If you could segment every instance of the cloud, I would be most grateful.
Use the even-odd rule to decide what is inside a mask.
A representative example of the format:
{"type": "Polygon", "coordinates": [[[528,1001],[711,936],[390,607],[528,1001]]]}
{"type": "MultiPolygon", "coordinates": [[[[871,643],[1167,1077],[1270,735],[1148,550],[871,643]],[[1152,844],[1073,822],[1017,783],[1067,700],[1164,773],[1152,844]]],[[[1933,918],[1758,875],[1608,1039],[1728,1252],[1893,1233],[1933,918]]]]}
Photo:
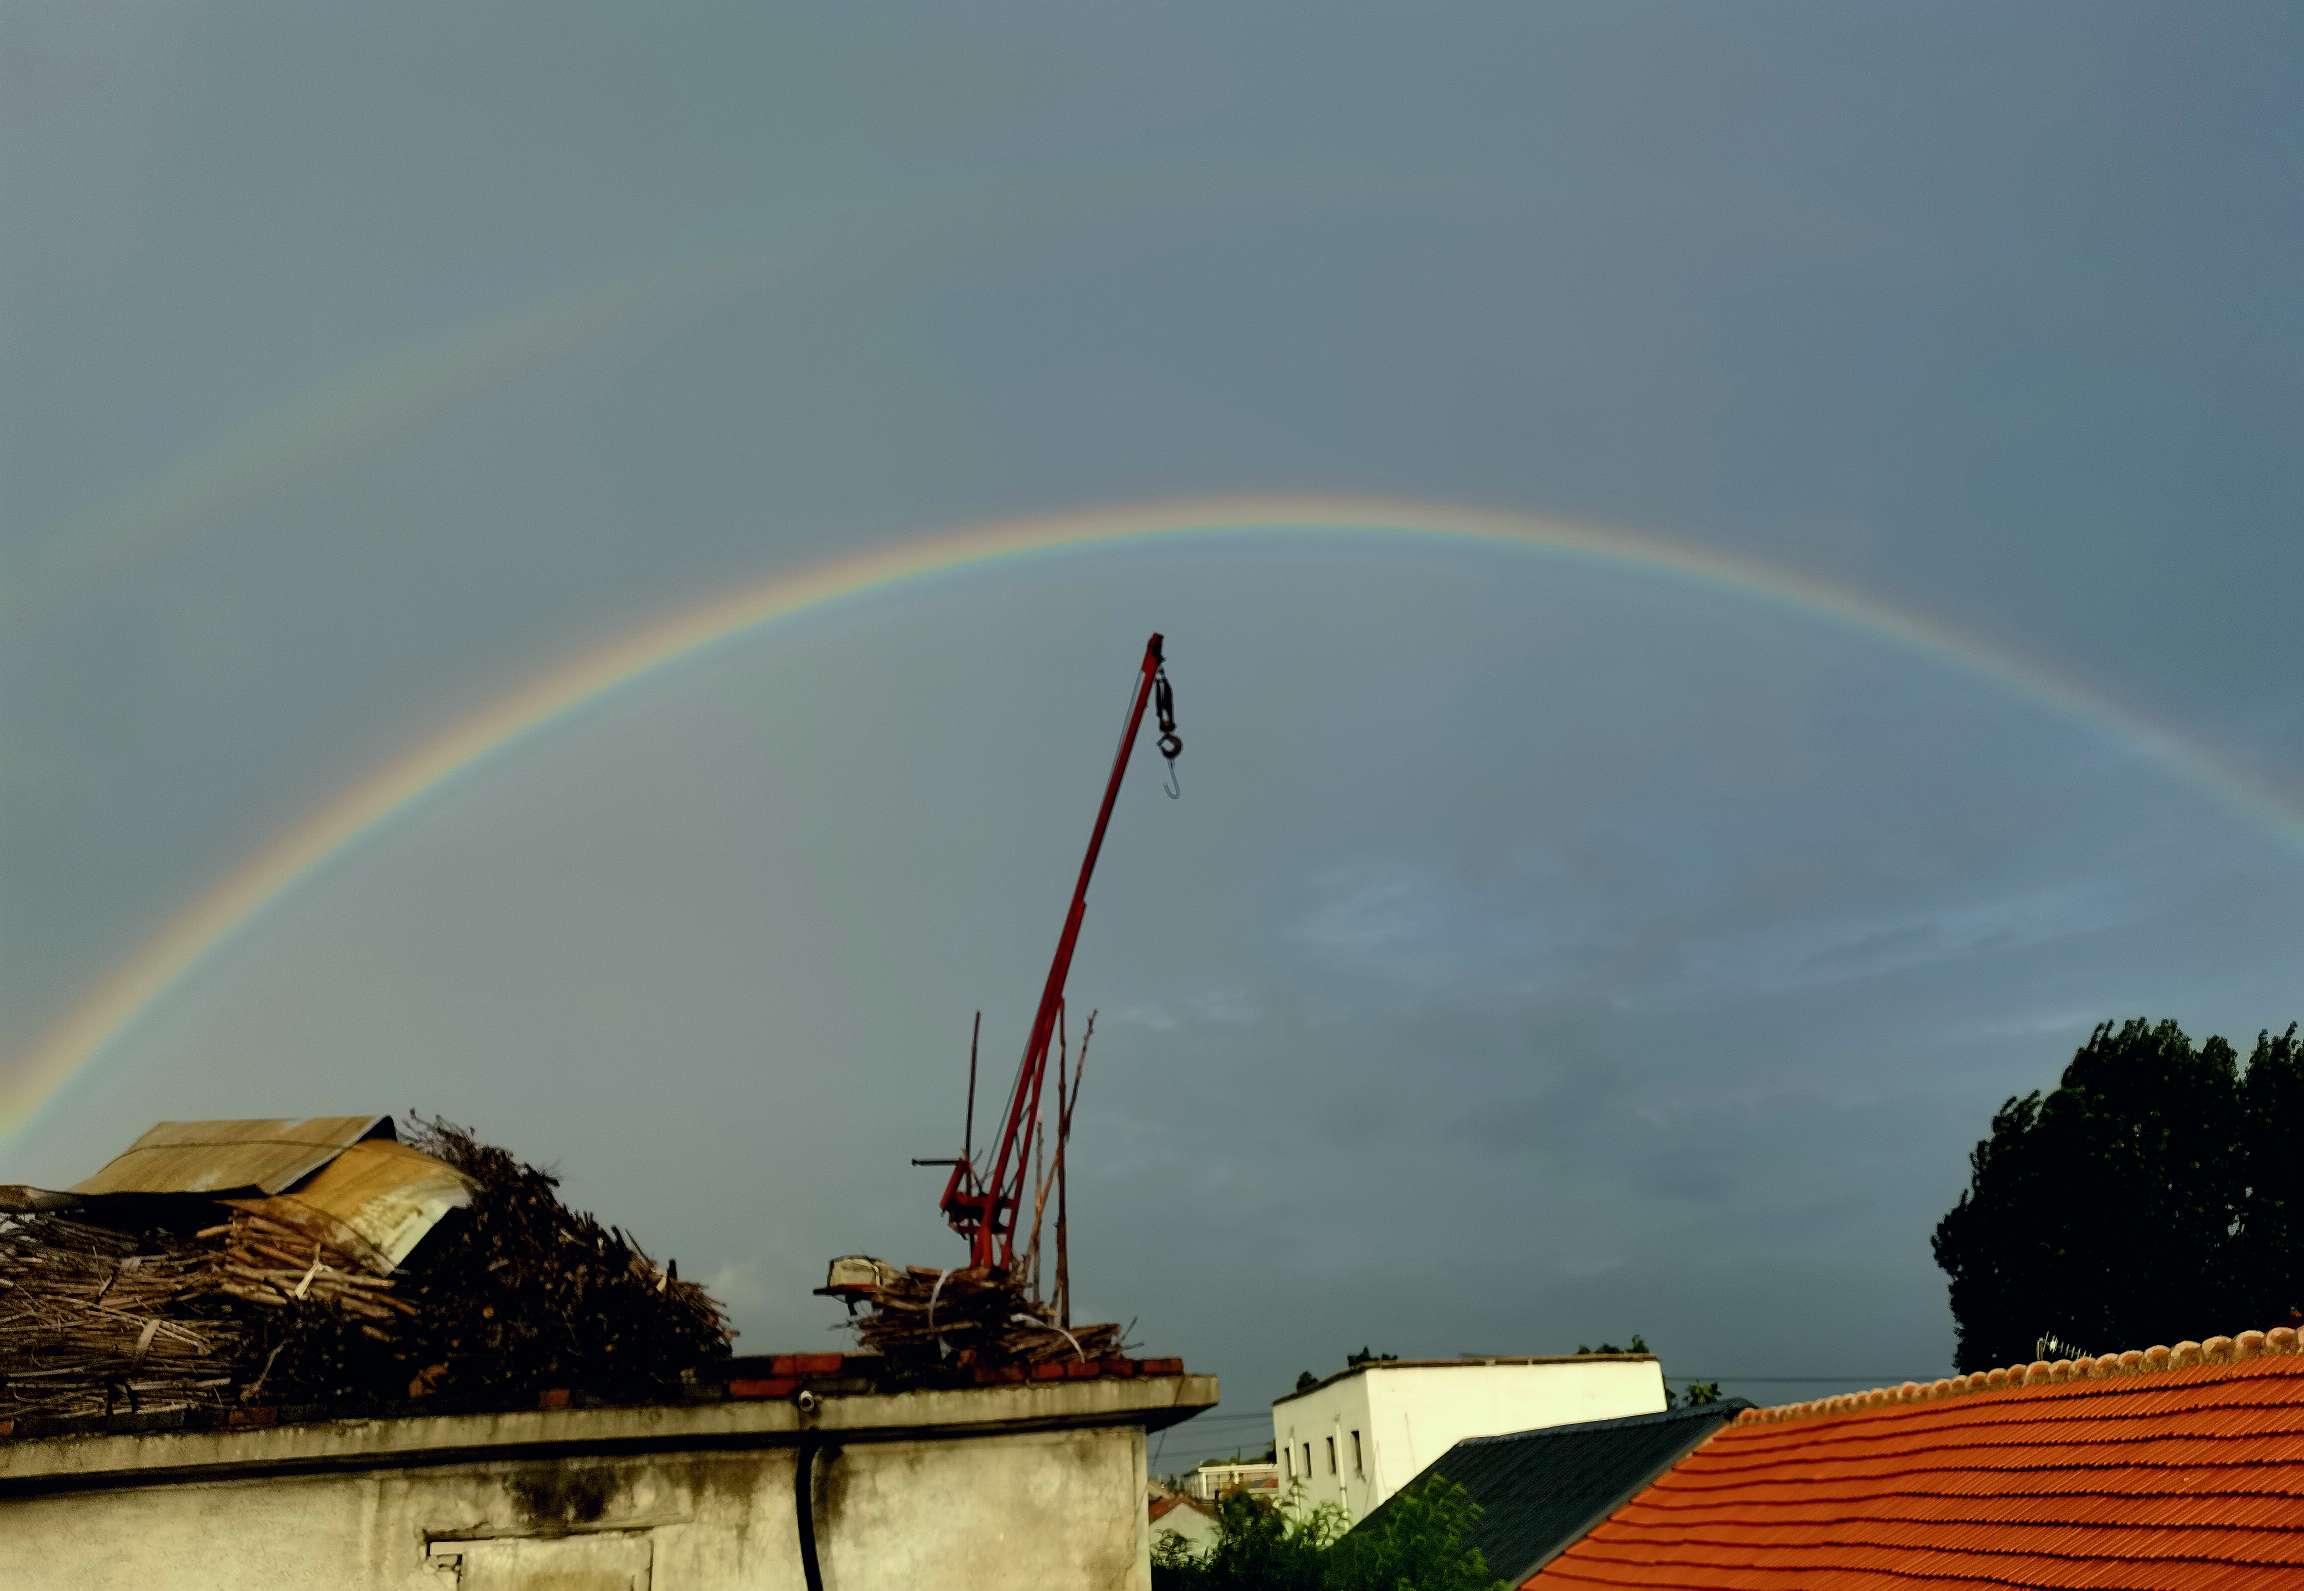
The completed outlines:
{"type": "Polygon", "coordinates": [[[1154,1032],[1167,1033],[1194,1026],[1234,1027],[1251,1025],[1263,1019],[1263,1007],[1244,987],[1234,984],[1215,984],[1189,991],[1172,1001],[1141,1001],[1119,1007],[1110,1013],[1110,1020],[1154,1032]]]}
{"type": "Polygon", "coordinates": [[[1255,1024],[1263,1017],[1262,1007],[1243,989],[1237,986],[1215,986],[1194,992],[1186,1002],[1195,1018],[1203,1022],[1223,1026],[1242,1026],[1255,1024]]]}
{"type": "Polygon", "coordinates": [[[705,1290],[724,1305],[732,1317],[741,1318],[757,1314],[786,1301],[779,1296],[781,1290],[772,1288],[757,1261],[732,1259],[721,1262],[701,1279],[705,1290]]]}

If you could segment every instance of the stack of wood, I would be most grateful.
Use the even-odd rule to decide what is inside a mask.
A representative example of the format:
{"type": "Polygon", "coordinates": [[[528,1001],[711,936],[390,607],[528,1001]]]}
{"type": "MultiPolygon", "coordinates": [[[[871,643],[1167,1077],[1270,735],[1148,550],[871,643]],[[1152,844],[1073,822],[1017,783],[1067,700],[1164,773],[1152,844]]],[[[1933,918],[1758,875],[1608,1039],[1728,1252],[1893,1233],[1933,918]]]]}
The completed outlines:
{"type": "Polygon", "coordinates": [[[733,1334],[718,1303],[625,1237],[560,1203],[554,1177],[445,1123],[425,1122],[414,1144],[473,1179],[472,1204],[442,1220],[393,1275],[378,1275],[306,1233],[244,1210],[217,1221],[218,1205],[204,1200],[111,1200],[72,1211],[0,1216],[0,1417],[146,1413],[257,1402],[367,1407],[427,1395],[497,1401],[556,1387],[638,1396],[672,1393],[688,1371],[727,1355],[733,1334]]]}
{"type": "Polygon", "coordinates": [[[464,1172],[477,1185],[472,1205],[449,1219],[414,1255],[408,1293],[418,1315],[398,1327],[402,1360],[429,1389],[451,1394],[582,1386],[646,1393],[675,1389],[683,1373],[728,1354],[734,1334],[720,1305],[698,1284],[678,1279],[676,1263],[660,1266],[624,1232],[566,1207],[556,1195],[557,1178],[445,1122],[420,1120],[411,1144],[464,1172]]]}
{"type": "Polygon", "coordinates": [[[244,1346],[247,1328],[215,1294],[212,1255],[168,1232],[125,1230],[54,1215],[0,1216],[0,1417],[26,1413],[65,1415],[106,1412],[114,1404],[160,1410],[226,1403],[232,1395],[229,1367],[244,1346]]]}
{"type": "Polygon", "coordinates": [[[372,1274],[343,1251],[315,1241],[308,1233],[258,1214],[241,1212],[225,1223],[200,1230],[197,1239],[224,1239],[223,1250],[215,1265],[216,1286],[223,1294],[278,1310],[309,1301],[359,1320],[362,1334],[380,1342],[394,1340],[390,1326],[396,1319],[418,1315],[418,1307],[394,1293],[394,1278],[372,1274]]]}
{"type": "MultiPolygon", "coordinates": [[[[850,1322],[863,1349],[882,1355],[893,1369],[909,1374],[1102,1359],[1122,1352],[1125,1329],[1114,1324],[1071,1324],[1066,1165],[1073,1118],[1097,1017],[1091,1012],[1076,1060],[1069,1049],[1062,1006],[1058,1006],[1055,1084],[1017,1152],[1032,1156],[1030,1168],[1018,1164],[1017,1236],[1023,1239],[1009,1266],[896,1267],[860,1256],[854,1258],[876,1272],[869,1284],[825,1290],[828,1294],[869,1301],[869,1313],[850,1322]],[[1047,1302],[1040,1295],[1042,1234],[1054,1194],[1054,1288],[1047,1302]],[[1049,1126],[1056,1128],[1054,1156],[1044,1157],[1049,1126]]],[[[973,1135],[972,1118],[964,1135],[962,1164],[971,1189],[980,1192],[988,1185],[982,1167],[967,1154],[973,1135]]],[[[972,1040],[970,1059],[971,1119],[977,1053],[972,1040]]]]}
{"type": "Polygon", "coordinates": [[[878,1288],[871,1311],[854,1322],[860,1346],[885,1357],[894,1368],[917,1369],[941,1366],[960,1369],[1007,1364],[1031,1364],[1107,1357],[1121,1351],[1122,1328],[1109,1324],[1060,1327],[1046,1305],[1031,1297],[1020,1276],[991,1267],[966,1267],[947,1271],[910,1266],[889,1276],[878,1288]]]}

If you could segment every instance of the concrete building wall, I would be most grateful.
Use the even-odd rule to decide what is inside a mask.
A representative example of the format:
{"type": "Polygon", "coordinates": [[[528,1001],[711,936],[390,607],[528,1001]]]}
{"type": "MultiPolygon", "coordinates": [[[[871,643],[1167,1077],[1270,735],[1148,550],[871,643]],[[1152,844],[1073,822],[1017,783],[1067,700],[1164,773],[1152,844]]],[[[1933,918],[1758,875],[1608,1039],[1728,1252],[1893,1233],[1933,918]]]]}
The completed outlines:
{"type": "Polygon", "coordinates": [[[1294,1463],[1283,1467],[1283,1487],[1300,1476],[1299,1508],[1339,1502],[1353,1522],[1364,1517],[1462,1439],[1664,1410],[1667,1400],[1659,1362],[1647,1355],[1591,1355],[1548,1359],[1382,1362],[1363,1365],[1273,1405],[1275,1443],[1294,1463]]]}
{"type": "Polygon", "coordinates": [[[1166,1382],[1077,1383],[827,1400],[824,1422],[808,1426],[784,1403],[367,1422],[225,1433],[0,1444],[0,1585],[12,1591],[702,1591],[804,1591],[796,1476],[808,1450],[810,1512],[825,1591],[1043,1585],[1139,1591],[1148,1586],[1143,1431],[1214,1401],[1207,1377],[1166,1382]]]}
{"type": "Polygon", "coordinates": [[[1354,1375],[1337,1379],[1299,1397],[1274,1406],[1275,1441],[1281,1459],[1281,1500],[1300,1509],[1341,1502],[1353,1520],[1363,1516],[1369,1506],[1369,1467],[1380,1462],[1372,1438],[1369,1375],[1354,1375]],[[1361,1434],[1357,1458],[1353,1442],[1353,1432],[1361,1434]]]}

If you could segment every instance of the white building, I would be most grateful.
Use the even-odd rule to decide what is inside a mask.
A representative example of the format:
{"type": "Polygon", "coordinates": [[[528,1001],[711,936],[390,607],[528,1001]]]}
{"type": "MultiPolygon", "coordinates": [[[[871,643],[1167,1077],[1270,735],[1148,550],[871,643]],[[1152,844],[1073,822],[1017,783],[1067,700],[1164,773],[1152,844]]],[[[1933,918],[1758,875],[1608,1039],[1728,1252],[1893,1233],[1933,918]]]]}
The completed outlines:
{"type": "Polygon", "coordinates": [[[1150,1536],[1156,1548],[1167,1537],[1175,1537],[1176,1543],[1196,1557],[1203,1557],[1214,1547],[1221,1535],[1221,1528],[1214,1505],[1186,1495],[1177,1494],[1152,1500],[1148,1507],[1150,1536]]]}
{"type": "Polygon", "coordinates": [[[1248,1490],[1268,1500],[1276,1501],[1279,1488],[1279,1467],[1276,1462],[1236,1463],[1209,1461],[1198,1465],[1185,1481],[1185,1491],[1198,1500],[1213,1501],[1234,1490],[1248,1490]]]}
{"type": "Polygon", "coordinates": [[[1461,1439],[1663,1411],[1668,1402],[1659,1362],[1649,1353],[1553,1357],[1369,1362],[1355,1365],[1273,1403],[1273,1422],[1282,1493],[1306,1508],[1339,1501],[1351,1521],[1362,1519],[1461,1439]]]}

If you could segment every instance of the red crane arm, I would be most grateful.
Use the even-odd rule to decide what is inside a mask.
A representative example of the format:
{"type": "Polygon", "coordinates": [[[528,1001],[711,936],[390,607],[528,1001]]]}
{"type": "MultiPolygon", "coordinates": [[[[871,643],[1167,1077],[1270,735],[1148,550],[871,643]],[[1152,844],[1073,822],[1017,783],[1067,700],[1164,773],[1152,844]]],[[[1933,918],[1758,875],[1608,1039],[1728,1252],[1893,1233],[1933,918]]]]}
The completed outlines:
{"type": "Polygon", "coordinates": [[[954,1229],[970,1241],[970,1264],[1006,1267],[1012,1262],[1014,1237],[1030,1161],[1028,1134],[1037,1118],[1051,1044],[1085,910],[1087,892],[1141,724],[1163,663],[1163,637],[1155,632],[1147,643],[1134,696],[1060,937],[1024,1049],[988,1177],[977,1184],[973,1166],[965,1159],[955,1163],[940,1205],[954,1229]]]}

